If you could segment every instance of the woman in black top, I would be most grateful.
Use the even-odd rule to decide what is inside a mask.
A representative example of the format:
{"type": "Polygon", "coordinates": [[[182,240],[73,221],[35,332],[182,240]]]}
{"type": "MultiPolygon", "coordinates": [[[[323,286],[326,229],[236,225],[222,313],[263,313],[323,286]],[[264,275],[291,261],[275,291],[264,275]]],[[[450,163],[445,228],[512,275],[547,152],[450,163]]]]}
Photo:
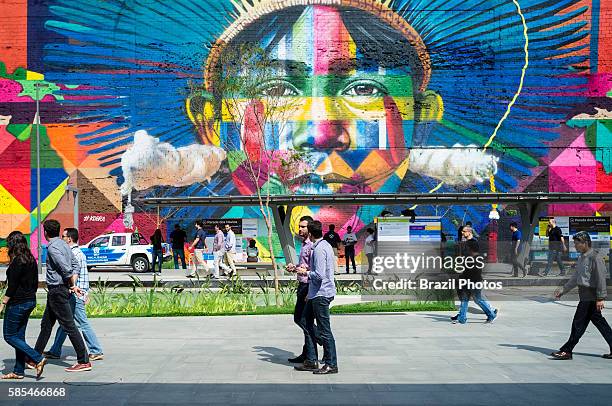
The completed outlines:
{"type": "Polygon", "coordinates": [[[26,356],[36,363],[37,380],[41,375],[47,359],[27,344],[25,340],[25,333],[29,317],[36,305],[36,293],[38,286],[38,280],[37,263],[28,246],[27,241],[22,233],[16,231],[9,234],[7,238],[8,253],[10,262],[7,272],[7,288],[0,307],[1,312],[6,306],[6,311],[4,315],[3,330],[4,339],[11,346],[15,348],[16,360],[13,372],[0,377],[2,379],[23,379],[24,375],[26,356]]]}
{"type": "Polygon", "coordinates": [[[161,273],[163,259],[162,242],[163,242],[161,230],[157,228],[154,233],[151,237],[151,243],[153,248],[152,257],[153,262],[152,265],[152,270],[155,274],[156,263],[159,263],[158,267],[159,271],[157,272],[161,273]]]}

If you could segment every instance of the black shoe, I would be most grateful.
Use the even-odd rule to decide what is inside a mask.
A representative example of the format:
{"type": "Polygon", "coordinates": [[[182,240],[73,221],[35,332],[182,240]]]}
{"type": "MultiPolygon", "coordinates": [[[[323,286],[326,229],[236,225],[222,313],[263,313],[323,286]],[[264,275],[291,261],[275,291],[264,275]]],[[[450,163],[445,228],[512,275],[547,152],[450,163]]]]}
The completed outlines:
{"type": "Polygon", "coordinates": [[[299,356],[292,358],[288,358],[288,362],[293,363],[303,363],[305,360],[305,356],[303,355],[299,355],[299,356]]]}
{"type": "Polygon", "coordinates": [[[559,276],[565,276],[566,274],[567,273],[563,272],[558,275],[559,276]]]}
{"type": "Polygon", "coordinates": [[[612,350],[611,353],[605,354],[602,355],[602,358],[607,359],[612,359],[612,350]]]}
{"type": "Polygon", "coordinates": [[[319,366],[317,361],[313,362],[307,361],[303,361],[302,365],[298,365],[294,366],[294,369],[300,371],[306,371],[310,372],[319,370],[319,366]]]}
{"type": "Polygon", "coordinates": [[[322,374],[320,375],[327,374],[337,374],[338,372],[338,367],[333,367],[326,364],[322,367],[321,368],[314,371],[313,370],[313,374],[322,374]]]}
{"type": "Polygon", "coordinates": [[[456,316],[451,316],[450,318],[451,322],[457,322],[458,320],[458,315],[454,315],[456,316]]]}
{"type": "Polygon", "coordinates": [[[42,354],[45,358],[50,359],[60,359],[61,357],[59,355],[46,351],[42,354]]]}

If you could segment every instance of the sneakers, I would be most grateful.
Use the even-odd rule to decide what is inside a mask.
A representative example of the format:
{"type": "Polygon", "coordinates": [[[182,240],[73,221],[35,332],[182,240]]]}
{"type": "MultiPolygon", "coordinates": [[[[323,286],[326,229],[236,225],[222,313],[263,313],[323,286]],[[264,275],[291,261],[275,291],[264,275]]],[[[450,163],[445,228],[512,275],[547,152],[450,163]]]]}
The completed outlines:
{"type": "Polygon", "coordinates": [[[103,360],[104,358],[104,354],[100,353],[101,354],[90,354],[89,356],[89,360],[92,361],[96,361],[103,360]]]}
{"type": "Polygon", "coordinates": [[[66,372],[81,372],[93,370],[92,369],[91,361],[86,363],[79,363],[75,364],[72,366],[65,369],[66,372]]]}
{"type": "Polygon", "coordinates": [[[487,318],[487,321],[486,319],[485,324],[490,324],[494,322],[498,317],[499,312],[498,309],[495,309],[494,312],[494,317],[492,318],[487,318]]]}
{"type": "Polygon", "coordinates": [[[559,360],[572,360],[572,353],[561,351],[557,351],[550,354],[554,359],[559,360]]]}
{"type": "Polygon", "coordinates": [[[452,323],[453,324],[457,324],[458,322],[458,315],[454,315],[456,316],[451,316],[450,319],[452,323]]]}

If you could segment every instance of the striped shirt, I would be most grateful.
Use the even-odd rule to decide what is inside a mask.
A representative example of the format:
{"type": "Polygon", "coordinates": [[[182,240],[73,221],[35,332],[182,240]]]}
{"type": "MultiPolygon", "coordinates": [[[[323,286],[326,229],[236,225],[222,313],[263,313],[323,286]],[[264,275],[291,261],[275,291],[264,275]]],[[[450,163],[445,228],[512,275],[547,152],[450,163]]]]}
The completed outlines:
{"type": "Polygon", "coordinates": [[[87,266],[87,261],[85,256],[81,250],[78,245],[72,245],[71,248],[74,255],[78,262],[79,266],[79,275],[76,284],[84,293],[88,292],[90,287],[89,284],[89,278],[87,266]]]}

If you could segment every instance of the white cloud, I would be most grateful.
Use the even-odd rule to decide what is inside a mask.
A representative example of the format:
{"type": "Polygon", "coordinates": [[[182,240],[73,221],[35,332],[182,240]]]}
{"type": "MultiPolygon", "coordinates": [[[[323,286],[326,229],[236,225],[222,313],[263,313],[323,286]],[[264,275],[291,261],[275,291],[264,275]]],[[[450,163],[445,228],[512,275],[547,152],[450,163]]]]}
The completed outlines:
{"type": "Polygon", "coordinates": [[[226,152],[222,149],[215,146],[196,144],[184,147],[176,148],[167,142],[161,142],[156,138],[151,136],[144,130],[137,130],[134,135],[134,143],[122,156],[121,163],[124,181],[121,187],[121,193],[126,196],[133,190],[144,190],[154,186],[185,186],[200,182],[208,181],[219,169],[222,162],[226,157],[226,152]]]}

